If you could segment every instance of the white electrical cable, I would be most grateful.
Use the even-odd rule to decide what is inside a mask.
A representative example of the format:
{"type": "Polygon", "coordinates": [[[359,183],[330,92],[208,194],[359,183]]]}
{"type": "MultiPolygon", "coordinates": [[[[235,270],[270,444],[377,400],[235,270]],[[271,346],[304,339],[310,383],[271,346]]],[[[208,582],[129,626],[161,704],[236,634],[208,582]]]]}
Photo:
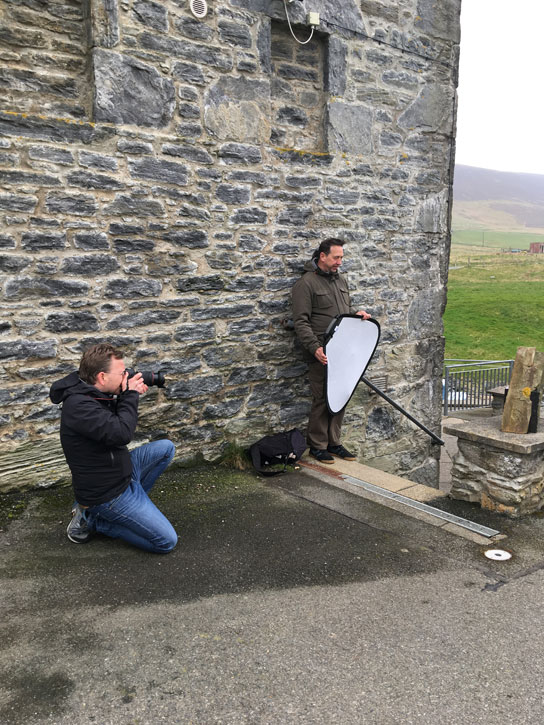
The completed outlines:
{"type": "Polygon", "coordinates": [[[285,11],[290,31],[292,36],[296,42],[302,45],[306,44],[310,42],[313,36],[314,30],[314,26],[312,26],[311,33],[309,37],[306,41],[302,41],[297,38],[292,28],[287,8],[287,0],[282,0],[284,1],[285,11]]]}

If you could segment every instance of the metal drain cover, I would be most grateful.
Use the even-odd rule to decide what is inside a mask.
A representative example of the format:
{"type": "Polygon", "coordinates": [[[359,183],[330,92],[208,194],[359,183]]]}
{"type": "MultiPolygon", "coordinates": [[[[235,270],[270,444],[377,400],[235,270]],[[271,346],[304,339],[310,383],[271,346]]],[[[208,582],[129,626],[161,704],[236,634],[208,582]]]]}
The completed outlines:
{"type": "Polygon", "coordinates": [[[504,550],[496,549],[489,549],[484,552],[485,557],[497,561],[504,561],[509,560],[513,555],[509,552],[504,550]]]}

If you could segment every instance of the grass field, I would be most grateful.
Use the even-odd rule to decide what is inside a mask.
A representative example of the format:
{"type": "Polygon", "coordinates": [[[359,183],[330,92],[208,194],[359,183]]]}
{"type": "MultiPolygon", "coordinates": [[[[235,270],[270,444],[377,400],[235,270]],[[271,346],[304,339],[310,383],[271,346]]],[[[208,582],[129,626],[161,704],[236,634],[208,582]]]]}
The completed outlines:
{"type": "Polygon", "coordinates": [[[488,359],[514,359],[518,346],[533,346],[544,352],[544,255],[510,254],[495,252],[482,247],[471,249],[453,244],[450,260],[447,307],[444,317],[446,344],[445,358],[488,359]]]}
{"type": "Polygon", "coordinates": [[[457,245],[476,246],[491,249],[515,249],[528,250],[530,246],[531,242],[544,242],[544,235],[536,233],[514,232],[502,231],[469,229],[471,230],[452,230],[452,244],[457,245]]]}

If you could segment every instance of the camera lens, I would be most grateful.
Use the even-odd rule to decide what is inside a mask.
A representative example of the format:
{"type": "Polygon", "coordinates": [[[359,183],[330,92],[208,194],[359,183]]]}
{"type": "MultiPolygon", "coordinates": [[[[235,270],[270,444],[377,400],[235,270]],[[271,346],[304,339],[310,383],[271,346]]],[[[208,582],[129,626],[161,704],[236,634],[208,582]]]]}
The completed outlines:
{"type": "Polygon", "coordinates": [[[165,374],[161,371],[154,372],[152,371],[142,371],[142,377],[144,382],[148,387],[155,386],[160,388],[165,386],[165,374]]]}
{"type": "MultiPolygon", "coordinates": [[[[140,371],[141,373],[144,384],[150,387],[155,386],[161,388],[165,386],[165,376],[163,371],[140,371]]],[[[132,377],[138,372],[133,369],[127,369],[128,375],[130,379],[132,377]]]]}

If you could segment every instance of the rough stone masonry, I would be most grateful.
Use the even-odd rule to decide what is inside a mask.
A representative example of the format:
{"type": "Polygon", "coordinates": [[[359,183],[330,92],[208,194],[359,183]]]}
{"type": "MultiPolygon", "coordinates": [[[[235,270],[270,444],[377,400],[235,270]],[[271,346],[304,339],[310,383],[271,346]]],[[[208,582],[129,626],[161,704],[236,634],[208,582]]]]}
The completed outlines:
{"type": "MultiPolygon", "coordinates": [[[[153,390],[141,400],[141,440],[168,435],[177,444],[179,459],[218,458],[229,443],[245,445],[266,433],[305,424],[310,401],[303,362],[292,333],[281,324],[290,314],[290,290],[315,246],[327,235],[346,239],[346,269],[355,306],[368,309],[382,325],[380,352],[367,374],[425,424],[438,430],[441,404],[442,312],[445,306],[461,0],[297,0],[286,6],[298,39],[308,38],[307,12],[320,12],[320,25],[309,44],[297,44],[288,29],[285,4],[277,0],[209,0],[206,18],[194,18],[188,0],[6,0],[0,7],[0,262],[2,307],[0,353],[0,491],[53,484],[68,478],[58,440],[59,410],[47,401],[50,382],[74,368],[85,346],[106,339],[122,347],[134,368],[166,370],[168,384],[164,391],[153,390]]],[[[366,463],[427,483],[436,483],[438,453],[428,438],[384,402],[361,387],[348,406],[344,440],[366,463]]]]}

